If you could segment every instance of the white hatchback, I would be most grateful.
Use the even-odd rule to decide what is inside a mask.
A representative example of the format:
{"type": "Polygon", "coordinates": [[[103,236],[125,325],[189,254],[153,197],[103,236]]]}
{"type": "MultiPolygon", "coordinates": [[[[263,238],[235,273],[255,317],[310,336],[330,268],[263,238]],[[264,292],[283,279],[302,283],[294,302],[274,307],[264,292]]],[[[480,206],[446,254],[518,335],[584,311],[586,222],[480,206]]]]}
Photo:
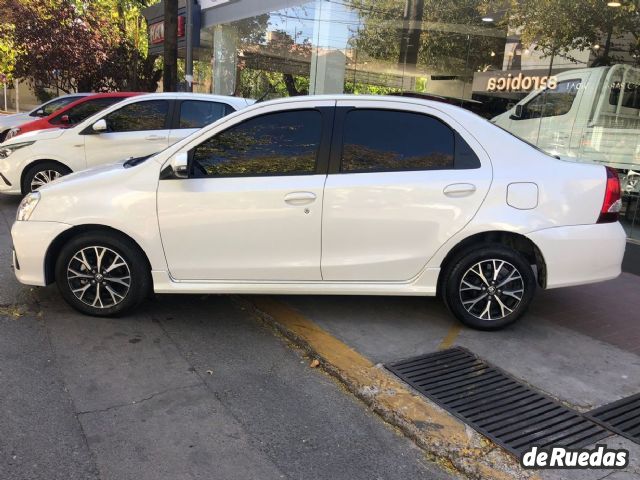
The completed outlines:
{"type": "Polygon", "coordinates": [[[202,127],[209,124],[230,113],[250,105],[254,101],[236,97],[186,93],[158,93],[132,97],[100,112],[72,128],[34,131],[9,139],[0,145],[0,193],[11,194],[26,194],[61,176],[95,166],[124,160],[128,157],[140,157],[155,153],[188,136],[202,127]]]}
{"type": "Polygon", "coordinates": [[[159,293],[362,294],[367,295],[440,295],[457,318],[475,328],[495,329],[520,318],[532,300],[536,287],[553,288],[606,280],[619,276],[626,236],[617,218],[621,198],[617,176],[605,167],[571,163],[548,156],[478,116],[451,105],[397,97],[321,96],[286,99],[257,104],[219,120],[154,156],[70,175],[24,198],[12,230],[15,272],[21,283],[44,286],[56,281],[64,298],[79,311],[100,316],[120,314],[139,304],[152,290],[159,293]]]}

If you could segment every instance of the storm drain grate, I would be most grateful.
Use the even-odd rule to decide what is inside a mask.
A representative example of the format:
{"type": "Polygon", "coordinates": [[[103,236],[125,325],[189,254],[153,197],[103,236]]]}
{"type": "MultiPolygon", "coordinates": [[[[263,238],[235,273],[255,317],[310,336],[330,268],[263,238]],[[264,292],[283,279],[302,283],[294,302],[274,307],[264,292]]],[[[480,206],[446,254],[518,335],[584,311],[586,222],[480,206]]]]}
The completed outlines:
{"type": "Polygon", "coordinates": [[[640,444],[640,393],[597,408],[585,414],[590,418],[604,426],[608,429],[637,443],[640,444]]]}
{"type": "Polygon", "coordinates": [[[601,426],[543,394],[536,392],[496,367],[490,365],[462,347],[450,349],[386,365],[387,369],[421,393],[510,452],[519,455],[533,445],[541,447],[556,445],[578,448],[594,443],[611,434],[601,426]]]}

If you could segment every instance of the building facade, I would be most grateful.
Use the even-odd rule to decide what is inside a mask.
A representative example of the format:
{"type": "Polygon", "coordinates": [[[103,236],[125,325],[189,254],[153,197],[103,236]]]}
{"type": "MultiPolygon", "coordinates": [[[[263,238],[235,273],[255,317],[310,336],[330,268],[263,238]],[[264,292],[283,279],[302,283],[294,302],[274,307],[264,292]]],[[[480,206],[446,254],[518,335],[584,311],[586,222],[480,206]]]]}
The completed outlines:
{"type": "Polygon", "coordinates": [[[609,165],[619,170],[624,197],[621,219],[631,240],[640,240],[640,18],[639,9],[634,1],[582,0],[559,2],[483,0],[233,0],[199,0],[194,90],[260,99],[291,95],[339,93],[407,95],[453,103],[471,110],[550,153],[567,159],[609,165]]]}

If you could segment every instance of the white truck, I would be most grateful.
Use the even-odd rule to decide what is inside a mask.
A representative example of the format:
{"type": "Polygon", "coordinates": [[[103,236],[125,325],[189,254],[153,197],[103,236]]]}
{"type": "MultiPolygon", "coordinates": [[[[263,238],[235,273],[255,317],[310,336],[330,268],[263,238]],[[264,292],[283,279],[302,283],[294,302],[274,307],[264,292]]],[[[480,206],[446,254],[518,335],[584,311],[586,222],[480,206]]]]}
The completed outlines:
{"type": "Polygon", "coordinates": [[[565,71],[555,76],[557,80],[555,89],[546,88],[532,92],[506,112],[493,118],[492,122],[551,154],[576,160],[608,165],[625,171],[627,178],[637,177],[640,170],[640,69],[625,65],[618,65],[565,71]]]}

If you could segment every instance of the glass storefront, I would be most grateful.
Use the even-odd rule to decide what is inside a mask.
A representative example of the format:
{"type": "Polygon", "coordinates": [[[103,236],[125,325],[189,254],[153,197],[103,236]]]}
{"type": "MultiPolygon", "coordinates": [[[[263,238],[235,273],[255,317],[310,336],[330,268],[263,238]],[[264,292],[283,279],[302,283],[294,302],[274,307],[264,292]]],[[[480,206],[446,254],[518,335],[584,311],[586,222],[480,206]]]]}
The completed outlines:
{"type": "MultiPolygon", "coordinates": [[[[343,0],[275,1],[278,7],[266,12],[259,2],[239,0],[230,9],[247,1],[245,11],[253,10],[253,14],[204,27],[201,36],[202,58],[210,58],[210,63],[200,64],[201,89],[215,93],[260,99],[309,94],[340,93],[404,95],[452,103],[471,110],[552,154],[572,160],[608,165],[619,171],[624,195],[621,219],[631,239],[640,240],[640,47],[640,10],[633,1],[586,0],[543,2],[536,0],[450,0],[343,0]]],[[[223,13],[224,5],[211,10],[223,13]]]]}

